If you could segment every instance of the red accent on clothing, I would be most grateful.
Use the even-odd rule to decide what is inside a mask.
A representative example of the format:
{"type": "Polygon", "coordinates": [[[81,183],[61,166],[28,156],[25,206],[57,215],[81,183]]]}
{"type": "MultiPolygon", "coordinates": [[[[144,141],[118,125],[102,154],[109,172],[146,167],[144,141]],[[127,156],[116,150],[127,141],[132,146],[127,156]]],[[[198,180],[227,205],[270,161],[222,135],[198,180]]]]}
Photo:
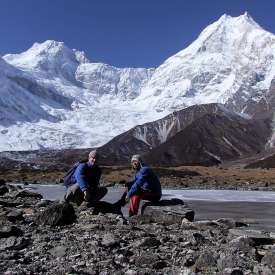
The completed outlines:
{"type": "Polygon", "coordinates": [[[130,199],[129,208],[129,214],[130,216],[135,215],[139,214],[138,213],[140,202],[142,200],[157,201],[161,198],[160,197],[158,194],[150,193],[143,193],[141,194],[137,194],[133,195],[130,199]]]}

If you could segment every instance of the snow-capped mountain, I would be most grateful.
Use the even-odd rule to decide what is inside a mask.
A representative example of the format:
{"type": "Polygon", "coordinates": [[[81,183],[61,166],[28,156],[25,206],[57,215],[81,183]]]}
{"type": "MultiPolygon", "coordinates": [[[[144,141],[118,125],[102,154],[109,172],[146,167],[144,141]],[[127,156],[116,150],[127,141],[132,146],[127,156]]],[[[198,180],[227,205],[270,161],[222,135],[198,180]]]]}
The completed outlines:
{"type": "Polygon", "coordinates": [[[274,59],[275,51],[275,36],[264,30],[246,13],[238,17],[232,17],[224,14],[219,20],[207,27],[191,45],[168,59],[160,66],[156,70],[144,89],[142,95],[139,100],[142,101],[147,98],[152,98],[150,105],[161,110],[184,108],[191,105],[216,102],[225,104],[230,108],[239,112],[245,112],[249,101],[259,101],[266,93],[275,74],[275,63],[274,59]]]}
{"type": "Polygon", "coordinates": [[[26,52],[14,55],[10,54],[3,57],[0,71],[2,83],[8,83],[4,86],[0,86],[0,93],[4,95],[4,102],[0,102],[0,121],[8,121],[9,124],[0,122],[0,150],[25,150],[45,148],[93,147],[103,143],[132,126],[138,123],[140,114],[137,110],[133,110],[128,102],[139,94],[142,86],[152,74],[153,69],[125,68],[121,69],[99,63],[92,63],[86,58],[84,53],[70,49],[61,42],[47,41],[40,44],[36,43],[26,52]],[[16,111],[21,112],[21,117],[11,120],[16,111]],[[17,105],[23,106],[19,111],[17,105]],[[24,93],[24,101],[22,97],[22,89],[24,93]],[[7,106],[8,101],[12,102],[7,106]],[[10,67],[9,71],[6,67],[10,67]]]}
{"type": "Polygon", "coordinates": [[[252,115],[254,108],[250,107],[268,99],[271,83],[275,75],[275,36],[261,28],[247,13],[238,17],[223,15],[219,20],[208,26],[190,46],[169,58],[156,69],[134,68],[118,68],[105,64],[91,62],[83,52],[70,49],[63,42],[49,41],[40,44],[36,43],[28,50],[20,54],[9,54],[0,59],[0,92],[2,100],[0,100],[0,150],[24,150],[44,148],[81,148],[102,145],[113,137],[136,125],[162,118],[175,110],[179,110],[195,104],[214,103],[223,103],[231,110],[252,115]]]}

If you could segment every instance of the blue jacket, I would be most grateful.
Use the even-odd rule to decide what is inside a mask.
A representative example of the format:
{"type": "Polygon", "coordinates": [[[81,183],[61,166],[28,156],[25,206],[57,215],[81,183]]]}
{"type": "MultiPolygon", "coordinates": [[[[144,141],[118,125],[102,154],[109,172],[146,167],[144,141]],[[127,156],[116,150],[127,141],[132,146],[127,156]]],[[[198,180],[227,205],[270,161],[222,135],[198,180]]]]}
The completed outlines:
{"type": "Polygon", "coordinates": [[[131,187],[127,195],[129,198],[137,193],[142,190],[148,190],[148,191],[161,196],[162,193],[161,188],[160,182],[158,178],[154,173],[151,168],[147,167],[148,166],[143,166],[137,171],[131,184],[131,187]]]}
{"type": "Polygon", "coordinates": [[[101,169],[96,165],[92,165],[87,162],[85,163],[80,163],[75,171],[75,172],[73,176],[80,187],[81,191],[85,192],[84,191],[91,188],[95,188],[99,185],[99,181],[101,176],[101,169]]]}

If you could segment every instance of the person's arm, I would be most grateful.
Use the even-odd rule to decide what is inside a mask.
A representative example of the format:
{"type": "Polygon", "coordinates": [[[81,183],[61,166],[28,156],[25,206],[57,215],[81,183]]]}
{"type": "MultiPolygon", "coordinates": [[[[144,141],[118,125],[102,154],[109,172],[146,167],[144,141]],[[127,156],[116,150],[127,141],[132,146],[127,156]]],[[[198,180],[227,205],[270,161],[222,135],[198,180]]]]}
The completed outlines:
{"type": "Polygon", "coordinates": [[[141,171],[139,173],[138,178],[136,178],[133,184],[127,194],[128,199],[129,198],[135,194],[142,186],[145,181],[146,181],[148,174],[149,170],[145,168],[141,168],[141,171]]]}
{"type": "Polygon", "coordinates": [[[88,189],[88,181],[86,176],[85,175],[85,164],[80,164],[77,168],[75,172],[75,177],[77,182],[80,187],[81,191],[84,192],[88,189]]]}

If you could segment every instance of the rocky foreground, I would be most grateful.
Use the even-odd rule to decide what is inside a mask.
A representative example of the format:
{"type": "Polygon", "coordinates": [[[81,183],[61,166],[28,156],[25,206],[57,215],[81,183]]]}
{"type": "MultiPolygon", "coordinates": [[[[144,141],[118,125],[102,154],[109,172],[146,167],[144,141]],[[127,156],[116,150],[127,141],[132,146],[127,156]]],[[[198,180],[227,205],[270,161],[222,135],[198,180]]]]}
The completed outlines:
{"type": "Polygon", "coordinates": [[[43,200],[41,195],[0,182],[0,274],[10,275],[15,274],[124,274],[132,275],[137,274],[215,274],[225,275],[252,274],[275,275],[275,234],[271,233],[249,230],[246,224],[230,219],[222,219],[211,221],[193,221],[195,213],[179,200],[163,201],[157,205],[144,205],[142,215],[133,218],[125,219],[116,205],[105,202],[100,203],[93,207],[82,206],[78,208],[74,205],[43,200]]]}

